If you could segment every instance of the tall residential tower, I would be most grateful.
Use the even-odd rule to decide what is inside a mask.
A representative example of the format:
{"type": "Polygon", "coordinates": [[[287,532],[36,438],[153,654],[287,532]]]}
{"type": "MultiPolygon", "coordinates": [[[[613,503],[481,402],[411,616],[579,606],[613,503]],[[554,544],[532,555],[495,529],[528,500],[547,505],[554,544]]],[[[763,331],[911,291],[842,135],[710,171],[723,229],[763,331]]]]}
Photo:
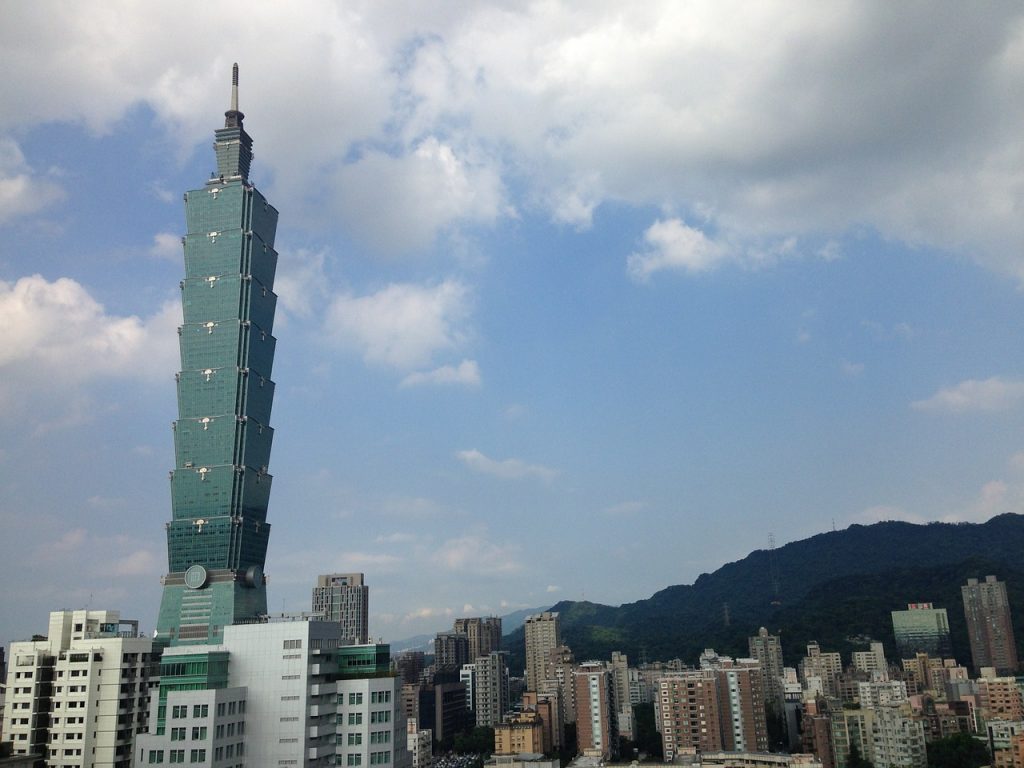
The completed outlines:
{"type": "Polygon", "coordinates": [[[165,577],[156,638],[160,645],[218,643],[225,627],[266,614],[264,567],[270,527],[266,521],[271,479],[268,470],[273,432],[269,425],[274,388],[271,380],[275,341],[272,335],[276,298],[273,289],[277,255],[273,247],[278,213],[248,180],[253,141],[243,128],[243,115],[238,109],[238,65],[233,68],[231,103],[223,128],[215,131],[217,169],[205,186],[184,194],[187,231],[184,242],[185,279],[180,282],[184,319],[179,331],[181,368],[177,380],[178,419],[174,423],[175,468],[171,473],[172,520],[167,524],[169,572],[165,577]]]}
{"type": "Polygon", "coordinates": [[[365,644],[369,642],[368,624],[369,606],[369,588],[364,582],[364,573],[336,573],[319,575],[312,593],[312,612],[323,614],[324,620],[338,622],[342,625],[342,642],[347,645],[365,644]]]}
{"type": "Polygon", "coordinates": [[[966,585],[961,587],[973,663],[975,668],[994,667],[1000,675],[1015,675],[1018,667],[1018,659],[1005,583],[990,575],[982,583],[977,579],[969,579],[966,585]]]}
{"type": "Polygon", "coordinates": [[[550,653],[560,645],[559,616],[557,612],[546,611],[528,616],[524,623],[526,667],[525,672],[527,691],[537,691],[544,678],[545,667],[548,663],[550,653]]]}

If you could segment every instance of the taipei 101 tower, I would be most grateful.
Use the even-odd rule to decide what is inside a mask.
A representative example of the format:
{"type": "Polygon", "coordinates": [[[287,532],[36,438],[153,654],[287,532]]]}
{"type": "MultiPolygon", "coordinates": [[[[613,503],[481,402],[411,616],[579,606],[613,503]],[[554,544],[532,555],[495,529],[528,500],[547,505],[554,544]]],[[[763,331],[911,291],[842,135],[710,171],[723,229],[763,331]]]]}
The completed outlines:
{"type": "Polygon", "coordinates": [[[272,334],[276,300],[273,290],[277,254],[273,247],[278,213],[248,180],[253,143],[243,126],[244,115],[238,109],[238,64],[233,69],[230,110],[225,113],[225,127],[215,131],[216,172],[203,187],[184,194],[187,231],[184,242],[185,279],[180,282],[184,322],[179,331],[181,368],[177,380],[178,419],[174,423],[175,467],[171,473],[172,520],[167,524],[168,574],[164,577],[156,640],[160,645],[216,644],[222,640],[224,627],[266,615],[265,562],[270,527],[266,520],[272,478],[268,473],[273,433],[270,423],[274,386],[271,379],[275,345],[272,334]]]}

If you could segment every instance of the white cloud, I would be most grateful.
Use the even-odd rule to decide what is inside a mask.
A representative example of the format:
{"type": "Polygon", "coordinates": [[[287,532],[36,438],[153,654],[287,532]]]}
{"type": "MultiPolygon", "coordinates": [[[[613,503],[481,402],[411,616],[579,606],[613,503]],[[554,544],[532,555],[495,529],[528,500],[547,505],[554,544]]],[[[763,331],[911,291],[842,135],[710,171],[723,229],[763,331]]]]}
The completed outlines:
{"type": "Polygon", "coordinates": [[[864,373],[865,366],[863,363],[853,362],[845,359],[841,359],[839,364],[840,370],[845,376],[852,377],[857,377],[864,373]]]}
{"type": "Polygon", "coordinates": [[[406,532],[396,532],[391,534],[377,536],[374,541],[379,544],[388,544],[399,545],[410,544],[418,541],[420,537],[414,534],[406,532]]]}
{"type": "Polygon", "coordinates": [[[941,389],[929,398],[913,402],[912,407],[917,410],[938,413],[994,412],[1010,410],[1024,402],[1024,381],[995,377],[984,380],[966,380],[952,387],[941,389]]]}
{"type": "Polygon", "coordinates": [[[421,519],[435,517],[446,510],[437,502],[428,498],[412,496],[388,496],[376,502],[377,514],[408,519],[421,519]]]}
{"type": "Polygon", "coordinates": [[[160,259],[171,261],[178,263],[183,259],[183,248],[181,242],[181,236],[173,233],[161,232],[154,235],[153,243],[149,251],[150,255],[160,259]]]}
{"type": "Polygon", "coordinates": [[[339,209],[352,229],[382,250],[403,251],[427,247],[442,230],[461,221],[491,223],[500,216],[515,214],[505,203],[500,173],[492,160],[467,153],[459,154],[454,147],[434,137],[428,137],[404,154],[397,156],[369,150],[356,162],[342,166],[336,178],[339,209]]]}
{"type": "Polygon", "coordinates": [[[402,369],[408,369],[429,364],[438,353],[457,351],[469,338],[470,291],[464,284],[454,280],[447,280],[435,286],[423,286],[406,283],[392,283],[374,294],[360,297],[342,295],[335,298],[328,309],[325,328],[339,344],[351,347],[360,352],[366,362],[402,369]]]}
{"type": "Polygon", "coordinates": [[[473,360],[464,360],[457,366],[446,365],[427,372],[415,372],[407,376],[401,383],[401,387],[408,387],[424,385],[462,385],[472,387],[480,387],[481,379],[478,364],[473,360]]]}
{"type": "Polygon", "coordinates": [[[658,220],[645,231],[644,238],[648,246],[647,251],[631,253],[627,259],[627,271],[634,280],[641,282],[648,280],[653,273],[661,270],[672,269],[695,273],[710,270],[729,258],[729,252],[721,245],[713,242],[701,231],[688,226],[678,218],[658,220]]]}
{"type": "Polygon", "coordinates": [[[561,591],[561,587],[554,585],[548,585],[546,588],[546,593],[555,593],[561,591]]]}
{"type": "Polygon", "coordinates": [[[278,319],[287,320],[288,315],[307,318],[317,312],[326,298],[329,282],[324,269],[326,254],[322,251],[299,250],[280,253],[274,284],[274,291],[278,297],[278,319]]]}
{"type": "Polygon", "coordinates": [[[109,315],[81,284],[69,278],[61,278],[51,282],[36,274],[11,283],[0,281],[0,325],[6,329],[7,341],[0,349],[0,415],[12,415],[24,398],[59,391],[61,403],[48,422],[54,425],[80,423],[75,414],[87,411],[82,395],[77,389],[94,380],[115,377],[150,381],[168,376],[176,367],[175,329],[180,322],[180,305],[169,301],[154,315],[145,319],[109,315]]]}
{"type": "Polygon", "coordinates": [[[60,185],[37,174],[29,167],[19,146],[13,139],[0,136],[0,225],[19,217],[30,215],[64,198],[65,194],[60,185]]]}
{"type": "Polygon", "coordinates": [[[497,460],[489,458],[476,449],[460,451],[456,454],[457,458],[473,471],[504,479],[519,479],[529,477],[537,477],[546,481],[550,481],[559,474],[556,470],[540,465],[529,464],[517,458],[511,458],[503,460],[497,460]]]}
{"type": "Polygon", "coordinates": [[[445,615],[446,611],[443,609],[440,610],[429,607],[421,607],[406,614],[403,618],[404,621],[411,621],[434,618],[440,616],[445,615]]]}
{"type": "Polygon", "coordinates": [[[612,505],[605,508],[604,513],[610,516],[631,516],[639,513],[648,507],[648,503],[637,500],[631,500],[612,505]]]}
{"type": "Polygon", "coordinates": [[[475,533],[466,535],[444,541],[432,555],[431,559],[434,564],[449,571],[465,573],[488,574],[517,572],[524,566],[518,559],[518,547],[507,544],[496,544],[475,533]]]}
{"type": "MultiPolygon", "coordinates": [[[[296,213],[317,222],[341,220],[383,249],[421,247],[445,230],[515,215],[512,193],[557,221],[584,228],[604,202],[698,212],[741,253],[748,244],[814,236],[810,251],[834,258],[838,239],[853,229],[869,227],[889,238],[963,251],[990,268],[1024,278],[1024,223],[1016,205],[1024,191],[1024,102],[1024,10],[1010,2],[965,16],[956,5],[835,2],[794,11],[789,3],[706,0],[684,4],[653,0],[624,13],[616,3],[456,4],[446,8],[385,2],[352,6],[309,0],[297,8],[268,4],[255,9],[235,1],[154,8],[120,0],[103,8],[25,3],[8,8],[1,34],[0,130],[19,133],[56,120],[81,123],[102,134],[139,103],[147,105],[185,153],[209,137],[209,115],[224,109],[231,58],[211,55],[230,30],[240,52],[272,45],[268,55],[241,61],[243,108],[260,143],[260,159],[281,195],[301,202],[296,213]],[[336,183],[335,194],[323,195],[317,177],[336,183]]],[[[704,266],[712,254],[698,250],[674,254],[689,269],[704,266]]],[[[633,265],[642,276],[652,262],[633,265]]]]}

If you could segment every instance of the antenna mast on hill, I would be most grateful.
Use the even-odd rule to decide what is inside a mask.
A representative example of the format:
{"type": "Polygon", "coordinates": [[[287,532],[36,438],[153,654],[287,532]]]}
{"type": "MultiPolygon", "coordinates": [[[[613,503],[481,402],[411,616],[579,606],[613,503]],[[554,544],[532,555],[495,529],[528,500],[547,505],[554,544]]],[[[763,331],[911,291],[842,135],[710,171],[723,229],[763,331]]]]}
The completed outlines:
{"type": "Polygon", "coordinates": [[[768,541],[769,539],[769,565],[770,575],[773,591],[773,598],[771,602],[772,606],[779,606],[781,603],[778,571],[775,550],[775,538],[773,532],[769,532],[768,541]]]}

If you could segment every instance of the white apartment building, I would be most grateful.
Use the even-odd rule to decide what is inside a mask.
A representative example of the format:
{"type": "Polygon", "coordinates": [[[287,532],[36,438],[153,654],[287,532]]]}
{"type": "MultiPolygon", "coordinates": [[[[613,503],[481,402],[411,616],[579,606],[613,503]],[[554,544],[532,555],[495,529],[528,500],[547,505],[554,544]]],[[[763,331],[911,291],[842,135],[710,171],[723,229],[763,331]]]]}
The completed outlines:
{"type": "MultiPolygon", "coordinates": [[[[410,768],[412,759],[408,747],[406,718],[399,703],[402,680],[398,676],[344,678],[337,681],[336,764],[352,767],[372,766],[376,768],[410,768]]],[[[372,649],[378,646],[365,646],[372,649]]]]}
{"type": "Polygon", "coordinates": [[[433,738],[431,729],[419,729],[415,720],[407,720],[407,747],[411,761],[411,768],[428,768],[432,757],[432,744],[433,738]]]}
{"type": "Polygon", "coordinates": [[[872,733],[874,747],[872,760],[875,765],[893,768],[926,768],[927,764],[924,724],[912,717],[908,706],[877,706],[872,733]]]}
{"type": "Polygon", "coordinates": [[[136,621],[122,621],[118,611],[98,610],[52,611],[46,640],[12,643],[7,678],[7,698],[3,721],[4,740],[12,741],[15,754],[40,754],[53,768],[107,766],[129,768],[133,738],[146,727],[152,666],[152,639],[139,636],[136,621]]]}
{"type": "Polygon", "coordinates": [[[858,682],[858,700],[862,708],[873,708],[881,706],[896,705],[908,702],[908,695],[906,683],[900,679],[875,682],[858,682]]]}
{"type": "Polygon", "coordinates": [[[224,643],[216,646],[177,646],[167,649],[161,662],[166,697],[153,703],[151,732],[139,738],[135,750],[135,766],[185,762],[192,768],[318,768],[335,765],[381,768],[411,768],[404,713],[400,703],[401,678],[392,673],[388,645],[342,645],[338,622],[310,621],[308,616],[282,616],[265,622],[224,627],[224,643]],[[207,674],[205,690],[183,690],[196,675],[207,674]],[[220,677],[214,679],[215,660],[221,663],[220,677]]]}
{"type": "Polygon", "coordinates": [[[167,692],[164,701],[154,695],[150,733],[138,738],[135,750],[135,766],[178,761],[184,749],[185,761],[195,768],[219,768],[297,766],[316,768],[334,765],[337,685],[331,680],[338,668],[335,656],[340,641],[337,623],[309,621],[307,617],[283,617],[269,622],[226,626],[222,645],[183,645],[165,649],[161,663],[161,688],[167,692]],[[193,685],[190,675],[213,674],[196,671],[218,658],[227,663],[224,678],[199,690],[176,689],[193,685]],[[227,736],[233,722],[234,734],[227,736]]]}

